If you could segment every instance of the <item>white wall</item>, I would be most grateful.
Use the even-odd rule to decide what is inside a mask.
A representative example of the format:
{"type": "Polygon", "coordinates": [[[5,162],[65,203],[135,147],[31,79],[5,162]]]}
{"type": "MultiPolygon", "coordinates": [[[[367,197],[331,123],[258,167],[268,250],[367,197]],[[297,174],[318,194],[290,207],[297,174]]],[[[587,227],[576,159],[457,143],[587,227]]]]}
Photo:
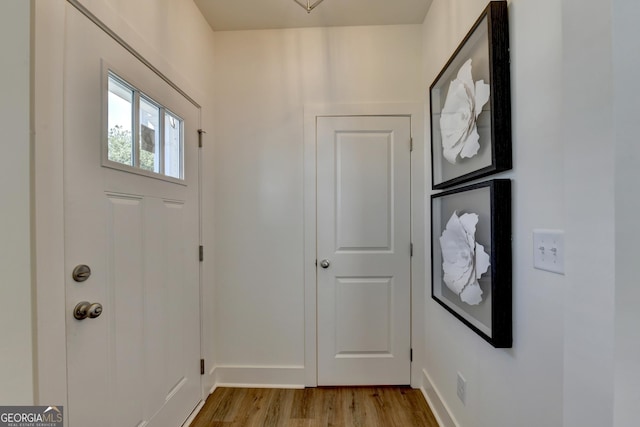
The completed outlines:
{"type": "MultiPolygon", "coordinates": [[[[303,199],[303,107],[308,104],[405,103],[422,101],[420,67],[421,49],[420,26],[386,26],[382,27],[366,27],[220,32],[215,33],[216,70],[215,75],[215,227],[216,289],[217,361],[222,371],[229,367],[240,371],[255,367],[266,371],[284,367],[302,369],[304,364],[303,199]]],[[[239,382],[238,376],[222,378],[226,382],[239,382]]],[[[260,378],[254,374],[252,382],[259,382],[260,378]]]]}
{"type": "Polygon", "coordinates": [[[614,0],[612,17],[613,39],[613,57],[614,97],[613,113],[615,130],[616,154],[615,173],[616,251],[615,350],[614,427],[630,427],[638,424],[638,404],[640,397],[640,313],[638,306],[640,296],[636,268],[640,253],[637,243],[640,239],[640,228],[637,224],[640,210],[640,199],[637,187],[640,180],[640,147],[638,143],[637,116],[640,109],[640,97],[628,95],[640,93],[638,74],[640,67],[640,38],[637,33],[640,20],[640,3],[632,0],[614,0]]]}
{"type": "Polygon", "coordinates": [[[30,118],[31,101],[30,78],[31,67],[30,50],[30,21],[31,3],[20,0],[10,0],[0,3],[0,50],[3,56],[0,84],[0,126],[2,130],[2,154],[0,158],[0,187],[2,220],[0,224],[0,303],[0,387],[0,401],[4,405],[26,405],[34,403],[33,344],[31,241],[31,141],[30,118]]]}
{"type": "Polygon", "coordinates": [[[563,52],[563,138],[565,146],[565,192],[567,196],[565,210],[567,229],[567,293],[565,301],[564,427],[612,425],[613,411],[613,370],[615,267],[614,224],[614,167],[613,94],[611,1],[591,0],[562,0],[563,52]]]}
{"type": "MultiPolygon", "coordinates": [[[[478,427],[509,426],[561,426],[563,417],[563,365],[565,277],[532,269],[532,229],[537,228],[565,229],[564,150],[561,134],[562,80],[562,36],[560,3],[555,0],[512,0],[509,4],[511,62],[513,171],[494,176],[512,178],[513,240],[513,349],[495,349],[430,299],[430,283],[427,279],[426,323],[427,327],[425,372],[428,378],[426,387],[432,386],[459,426],[478,427]],[[466,406],[460,402],[456,394],[456,373],[461,372],[467,382],[466,406]]],[[[424,89],[428,87],[487,4],[486,0],[434,0],[424,23],[424,89]]]]}
{"type": "Polygon", "coordinates": [[[212,85],[211,75],[212,69],[212,51],[213,33],[197,7],[192,0],[72,0],[79,3],[95,15],[141,54],[156,67],[201,104],[208,102],[212,85]]]}
{"type": "MultiPolygon", "coordinates": [[[[453,321],[427,303],[427,321],[428,335],[431,350],[425,368],[442,399],[461,426],[519,425],[574,426],[636,425],[640,392],[638,287],[634,267],[638,258],[637,195],[639,149],[635,130],[639,105],[634,93],[638,92],[637,73],[640,62],[637,33],[640,5],[628,0],[591,1],[576,0],[548,1],[510,0],[510,8],[514,165],[513,171],[504,175],[512,177],[516,190],[514,201],[514,346],[511,351],[491,350],[466,331],[457,331],[453,321]],[[531,269],[531,228],[546,228],[565,228],[566,276],[556,276],[531,269]],[[466,406],[459,404],[454,389],[455,371],[463,372],[473,389],[466,406]]],[[[449,41],[461,37],[470,22],[462,22],[467,12],[475,17],[485,2],[466,0],[451,2],[435,1],[425,22],[425,64],[430,76],[431,61],[451,48],[449,41]]]]}
{"type": "Polygon", "coordinates": [[[637,138],[637,115],[640,105],[635,95],[640,89],[637,76],[640,65],[640,46],[637,23],[640,18],[640,4],[631,0],[587,1],[563,0],[562,5],[563,24],[564,76],[565,159],[569,159],[565,172],[566,192],[572,195],[566,211],[567,218],[572,218],[567,229],[572,235],[572,264],[568,268],[571,279],[566,300],[564,390],[564,426],[637,426],[637,405],[640,400],[640,311],[636,308],[639,297],[635,267],[640,251],[636,243],[640,237],[637,224],[637,211],[640,206],[637,187],[640,177],[638,166],[640,155],[637,138]]]}

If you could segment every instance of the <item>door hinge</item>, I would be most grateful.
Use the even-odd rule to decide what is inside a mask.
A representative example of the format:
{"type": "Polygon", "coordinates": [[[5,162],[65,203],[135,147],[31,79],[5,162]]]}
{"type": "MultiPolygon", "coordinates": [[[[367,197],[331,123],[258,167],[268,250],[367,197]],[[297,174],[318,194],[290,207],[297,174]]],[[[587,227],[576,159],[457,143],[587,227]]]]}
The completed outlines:
{"type": "Polygon", "coordinates": [[[207,132],[201,129],[198,129],[198,136],[199,134],[198,141],[198,147],[201,148],[203,147],[203,134],[207,134],[205,133],[207,132]]]}
{"type": "Polygon", "coordinates": [[[410,139],[410,152],[413,152],[414,148],[414,142],[412,136],[410,139]]]}
{"type": "Polygon", "coordinates": [[[200,359],[200,374],[203,375],[205,374],[205,361],[204,359],[200,359]]]}
{"type": "Polygon", "coordinates": [[[413,257],[414,251],[414,247],[413,243],[410,243],[410,257],[413,257]]]}
{"type": "Polygon", "coordinates": [[[199,248],[199,260],[201,263],[204,259],[204,249],[202,245],[200,245],[199,248]]]}
{"type": "Polygon", "coordinates": [[[413,350],[411,347],[410,352],[410,362],[413,362],[413,350]]]}

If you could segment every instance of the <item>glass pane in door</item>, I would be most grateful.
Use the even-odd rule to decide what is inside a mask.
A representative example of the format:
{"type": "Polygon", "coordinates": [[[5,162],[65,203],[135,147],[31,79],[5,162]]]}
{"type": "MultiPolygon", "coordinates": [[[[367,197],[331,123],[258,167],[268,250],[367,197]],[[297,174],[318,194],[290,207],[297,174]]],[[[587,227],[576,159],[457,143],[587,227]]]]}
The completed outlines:
{"type": "Polygon", "coordinates": [[[160,150],[159,146],[160,138],[160,108],[156,105],[145,98],[140,96],[140,133],[139,137],[140,145],[140,168],[158,173],[160,172],[159,167],[160,161],[160,150]]]}
{"type": "Polygon", "coordinates": [[[169,112],[165,112],[165,134],[164,149],[165,175],[176,178],[183,178],[182,173],[182,145],[181,141],[182,137],[182,120],[169,112]]]}
{"type": "Polygon", "coordinates": [[[133,140],[133,109],[134,91],[118,79],[110,75],[108,82],[108,160],[126,165],[133,166],[133,151],[134,147],[133,140]]]}

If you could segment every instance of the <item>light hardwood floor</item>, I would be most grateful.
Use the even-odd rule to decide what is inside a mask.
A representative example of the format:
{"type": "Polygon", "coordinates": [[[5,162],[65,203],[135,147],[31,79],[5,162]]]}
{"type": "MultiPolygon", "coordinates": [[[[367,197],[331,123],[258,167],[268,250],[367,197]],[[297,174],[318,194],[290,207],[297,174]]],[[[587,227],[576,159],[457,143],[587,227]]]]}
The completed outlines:
{"type": "Polygon", "coordinates": [[[330,426],[351,427],[439,427],[421,392],[407,387],[322,387],[293,390],[284,389],[217,388],[207,401],[190,427],[326,427],[330,426]]]}

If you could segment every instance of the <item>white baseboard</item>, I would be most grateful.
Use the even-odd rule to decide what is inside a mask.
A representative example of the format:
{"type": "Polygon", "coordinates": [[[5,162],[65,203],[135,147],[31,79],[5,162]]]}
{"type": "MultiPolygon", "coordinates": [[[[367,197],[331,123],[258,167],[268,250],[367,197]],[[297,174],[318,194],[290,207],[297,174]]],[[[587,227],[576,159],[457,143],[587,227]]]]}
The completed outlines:
{"type": "Polygon", "coordinates": [[[215,384],[210,388],[208,395],[209,395],[213,394],[216,389],[218,386],[219,385],[215,384]]]}
{"type": "Polygon", "coordinates": [[[203,399],[206,400],[209,395],[212,394],[216,387],[214,369],[210,369],[205,372],[201,377],[201,388],[202,386],[203,399]]]}
{"type": "Polygon", "coordinates": [[[200,411],[203,407],[205,403],[205,400],[202,400],[183,424],[183,427],[189,427],[191,424],[195,419],[200,411]]]}
{"type": "MultiPolygon", "coordinates": [[[[208,393],[198,405],[184,423],[182,427],[189,427],[191,424],[195,419],[204,406],[208,397],[214,392],[217,387],[218,386],[214,384],[210,389],[208,393]]],[[[212,376],[213,372],[213,370],[208,373],[212,376]]]]}
{"type": "Polygon", "coordinates": [[[446,404],[441,398],[441,395],[433,384],[426,370],[423,370],[423,384],[421,390],[431,409],[440,427],[459,427],[459,425],[453,416],[450,410],[446,404]]]}
{"type": "Polygon", "coordinates": [[[261,388],[295,388],[297,389],[305,387],[305,370],[303,366],[216,366],[214,370],[215,387],[238,387],[261,388]]]}

